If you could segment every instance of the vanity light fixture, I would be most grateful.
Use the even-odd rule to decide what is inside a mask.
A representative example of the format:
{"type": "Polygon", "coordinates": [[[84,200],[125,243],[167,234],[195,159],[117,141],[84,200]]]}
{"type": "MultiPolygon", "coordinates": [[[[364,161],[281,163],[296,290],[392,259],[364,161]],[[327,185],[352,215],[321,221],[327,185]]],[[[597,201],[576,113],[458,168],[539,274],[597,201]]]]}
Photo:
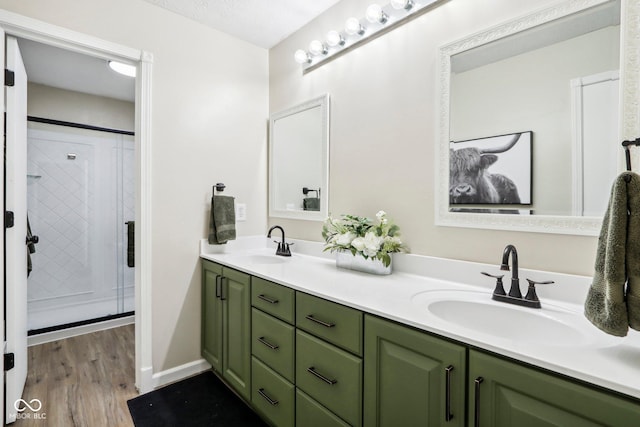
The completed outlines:
{"type": "Polygon", "coordinates": [[[136,66],[115,61],[110,60],[108,63],[109,67],[114,71],[125,76],[130,77],[136,77],[136,66]]]}
{"type": "Polygon", "coordinates": [[[342,54],[363,44],[384,33],[392,30],[403,24],[410,17],[426,11],[445,0],[388,0],[391,2],[385,5],[372,4],[367,8],[364,18],[360,19],[353,17],[348,18],[345,23],[344,31],[340,32],[333,30],[328,32],[324,43],[319,40],[311,41],[308,51],[302,50],[296,51],[294,55],[296,62],[302,65],[303,72],[309,72],[336,55],[342,54]]]}
{"type": "Polygon", "coordinates": [[[384,24],[388,21],[388,16],[383,10],[381,6],[376,3],[369,5],[366,11],[366,16],[365,14],[367,20],[372,23],[377,23],[384,24]]]}

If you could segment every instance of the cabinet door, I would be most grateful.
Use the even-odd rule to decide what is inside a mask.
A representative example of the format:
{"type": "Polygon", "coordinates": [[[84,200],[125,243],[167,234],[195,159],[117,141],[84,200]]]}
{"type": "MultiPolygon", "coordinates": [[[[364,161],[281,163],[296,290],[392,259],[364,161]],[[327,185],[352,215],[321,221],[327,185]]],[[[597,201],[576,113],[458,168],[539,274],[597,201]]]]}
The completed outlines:
{"type": "Polygon", "coordinates": [[[464,426],[465,414],[465,383],[466,351],[464,347],[407,327],[369,315],[365,315],[364,426],[464,426]]]}
{"type": "Polygon", "coordinates": [[[470,351],[469,368],[469,426],[502,427],[537,427],[541,426],[582,427],[596,426],[635,427],[640,426],[640,402],[612,395],[562,378],[476,351],[470,351]]]}
{"type": "Polygon", "coordinates": [[[250,304],[250,276],[246,274],[224,267],[223,275],[222,293],[221,297],[223,309],[223,364],[222,375],[231,386],[246,400],[250,400],[251,357],[250,304]]]}
{"type": "Polygon", "coordinates": [[[222,267],[218,265],[202,259],[202,314],[201,337],[202,357],[211,364],[214,370],[221,372],[222,368],[222,347],[223,343],[222,336],[222,302],[219,297],[221,291],[222,271],[222,267]]]}

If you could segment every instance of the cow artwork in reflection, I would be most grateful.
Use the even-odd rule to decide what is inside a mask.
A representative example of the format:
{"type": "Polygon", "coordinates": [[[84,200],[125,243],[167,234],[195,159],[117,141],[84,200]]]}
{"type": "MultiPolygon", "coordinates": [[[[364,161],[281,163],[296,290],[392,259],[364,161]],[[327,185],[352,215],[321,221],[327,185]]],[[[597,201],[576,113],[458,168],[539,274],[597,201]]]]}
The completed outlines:
{"type": "MultiPolygon", "coordinates": [[[[531,132],[523,132],[501,136],[451,143],[450,156],[449,201],[451,205],[524,205],[531,204],[531,132]],[[513,148],[518,147],[519,151],[513,148]]],[[[494,212],[484,209],[464,209],[464,211],[485,212],[494,212]]]]}

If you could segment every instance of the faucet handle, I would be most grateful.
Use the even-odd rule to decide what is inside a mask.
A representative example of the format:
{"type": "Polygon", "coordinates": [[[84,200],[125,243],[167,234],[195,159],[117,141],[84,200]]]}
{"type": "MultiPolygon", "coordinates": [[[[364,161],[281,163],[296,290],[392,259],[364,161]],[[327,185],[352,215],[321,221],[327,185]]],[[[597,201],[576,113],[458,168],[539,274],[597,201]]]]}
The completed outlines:
{"type": "Polygon", "coordinates": [[[527,293],[524,299],[528,301],[529,301],[540,302],[536,293],[535,286],[536,284],[540,285],[544,285],[556,283],[553,281],[535,281],[528,278],[526,279],[529,284],[527,293]]]}
{"type": "Polygon", "coordinates": [[[484,275],[496,279],[496,285],[493,294],[496,295],[506,295],[506,293],[504,289],[502,279],[505,275],[494,275],[486,272],[482,272],[480,273],[484,275]]]}

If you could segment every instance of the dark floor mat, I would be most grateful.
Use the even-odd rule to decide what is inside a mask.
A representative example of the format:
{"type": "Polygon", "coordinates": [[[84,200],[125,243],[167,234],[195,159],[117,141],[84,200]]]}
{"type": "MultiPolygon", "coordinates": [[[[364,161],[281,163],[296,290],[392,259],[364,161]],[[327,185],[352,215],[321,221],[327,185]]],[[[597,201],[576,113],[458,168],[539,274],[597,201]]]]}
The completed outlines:
{"type": "Polygon", "coordinates": [[[213,426],[220,427],[257,426],[267,426],[264,422],[210,370],[201,374],[167,386],[132,399],[127,402],[132,418],[136,427],[168,427],[213,426]]]}

